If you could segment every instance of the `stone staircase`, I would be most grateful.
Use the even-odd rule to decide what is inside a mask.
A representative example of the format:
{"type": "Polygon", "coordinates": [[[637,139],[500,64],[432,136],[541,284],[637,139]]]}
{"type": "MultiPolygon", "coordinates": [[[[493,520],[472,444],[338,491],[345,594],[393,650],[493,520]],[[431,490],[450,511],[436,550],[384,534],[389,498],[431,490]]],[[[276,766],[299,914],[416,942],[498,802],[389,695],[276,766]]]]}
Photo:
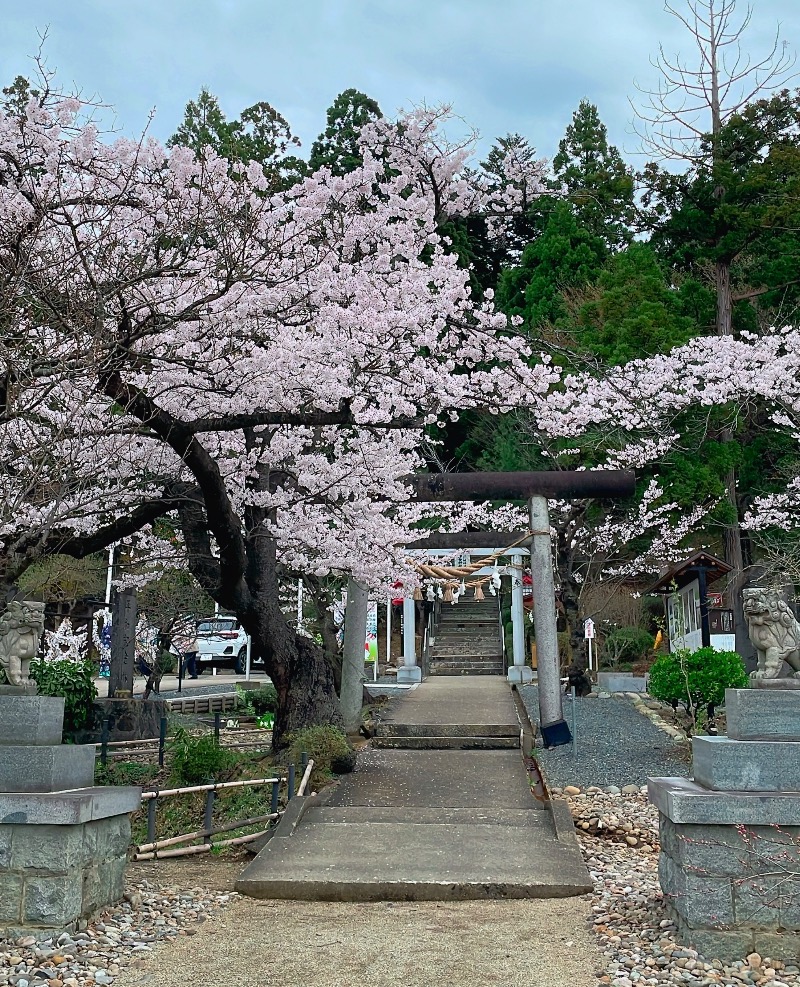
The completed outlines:
{"type": "Polygon", "coordinates": [[[383,713],[372,742],[375,748],[410,750],[492,750],[515,749],[520,748],[520,725],[510,689],[502,678],[478,679],[470,676],[430,677],[414,691],[400,699],[383,713]]]}
{"type": "Polygon", "coordinates": [[[500,675],[504,673],[499,622],[499,604],[497,599],[491,597],[484,601],[465,601],[455,605],[443,604],[441,619],[430,655],[429,675],[500,675]]]}

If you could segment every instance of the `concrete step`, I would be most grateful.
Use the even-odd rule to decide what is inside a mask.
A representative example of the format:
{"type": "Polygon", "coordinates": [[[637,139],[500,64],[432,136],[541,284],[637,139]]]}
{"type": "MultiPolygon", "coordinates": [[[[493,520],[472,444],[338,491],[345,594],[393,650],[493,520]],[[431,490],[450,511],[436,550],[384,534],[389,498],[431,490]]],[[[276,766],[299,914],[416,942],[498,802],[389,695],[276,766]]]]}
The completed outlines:
{"type": "Polygon", "coordinates": [[[445,628],[461,627],[466,628],[488,628],[497,629],[499,625],[498,618],[486,619],[482,619],[464,620],[453,616],[448,618],[443,618],[438,625],[440,629],[445,628]]]}
{"type": "Polygon", "coordinates": [[[495,651],[500,651],[500,638],[496,636],[492,637],[471,637],[467,635],[457,637],[443,634],[435,639],[434,647],[452,651],[471,651],[476,654],[489,648],[495,651]]]}
{"type": "Polygon", "coordinates": [[[495,660],[501,658],[501,651],[496,642],[485,647],[475,646],[473,642],[469,642],[470,646],[448,647],[436,645],[431,652],[431,657],[436,658],[454,658],[458,659],[464,657],[475,656],[481,659],[490,659],[495,660]]]}
{"type": "Polygon", "coordinates": [[[486,678],[496,678],[503,674],[503,666],[495,667],[484,666],[480,668],[459,668],[455,666],[451,666],[439,669],[432,668],[429,673],[431,678],[450,676],[460,676],[464,678],[471,675],[479,675],[486,678]]]}
{"type": "MultiPolygon", "coordinates": [[[[356,771],[342,778],[324,806],[314,798],[292,800],[300,804],[293,825],[280,824],[277,832],[237,881],[236,890],[258,898],[324,901],[426,901],[560,897],[588,893],[593,885],[580,854],[571,820],[567,826],[536,802],[518,750],[367,750],[360,753],[356,771]]],[[[474,705],[479,708],[486,696],[481,692],[474,705]]],[[[464,690],[461,682],[453,682],[456,691],[464,690]]]]}
{"type": "Polygon", "coordinates": [[[520,744],[518,732],[514,737],[456,737],[450,736],[382,737],[376,736],[372,742],[373,746],[382,749],[425,750],[503,750],[519,748],[520,744]]]}
{"type": "Polygon", "coordinates": [[[438,654],[431,656],[430,667],[452,665],[459,668],[463,667],[467,665],[476,667],[497,666],[503,667],[502,657],[498,655],[472,655],[471,654],[438,654]]]}
{"type": "Polygon", "coordinates": [[[377,731],[377,737],[469,737],[473,736],[492,737],[500,737],[517,736],[519,731],[519,725],[515,722],[497,724],[493,723],[423,724],[394,723],[389,721],[379,723],[377,731]]]}
{"type": "Polygon", "coordinates": [[[321,806],[313,810],[315,822],[343,825],[353,823],[392,823],[411,822],[417,824],[452,825],[464,824],[502,826],[521,828],[531,827],[547,834],[550,830],[549,814],[543,804],[537,804],[532,809],[510,809],[498,807],[486,808],[427,808],[415,806],[408,810],[392,806],[341,806],[331,807],[321,806]]]}

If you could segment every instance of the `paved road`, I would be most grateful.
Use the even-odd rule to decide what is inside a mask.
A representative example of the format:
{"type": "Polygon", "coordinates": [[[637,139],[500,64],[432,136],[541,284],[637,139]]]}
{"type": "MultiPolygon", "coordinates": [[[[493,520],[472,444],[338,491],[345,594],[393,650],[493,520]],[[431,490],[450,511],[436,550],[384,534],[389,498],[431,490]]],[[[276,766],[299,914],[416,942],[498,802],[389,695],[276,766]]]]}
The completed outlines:
{"type": "MultiPolygon", "coordinates": [[[[178,692],[178,680],[176,675],[165,675],[161,682],[160,698],[176,698],[186,694],[201,696],[234,692],[237,683],[245,685],[245,677],[227,669],[220,669],[215,677],[209,671],[195,680],[186,677],[182,683],[182,692],[178,692]]],[[[252,672],[249,686],[254,688],[264,684],[269,684],[271,680],[266,674],[252,672]]],[[[108,679],[96,678],[95,682],[100,698],[108,695],[108,679]]],[[[138,676],[134,682],[134,695],[143,695],[146,679],[138,676]]]]}

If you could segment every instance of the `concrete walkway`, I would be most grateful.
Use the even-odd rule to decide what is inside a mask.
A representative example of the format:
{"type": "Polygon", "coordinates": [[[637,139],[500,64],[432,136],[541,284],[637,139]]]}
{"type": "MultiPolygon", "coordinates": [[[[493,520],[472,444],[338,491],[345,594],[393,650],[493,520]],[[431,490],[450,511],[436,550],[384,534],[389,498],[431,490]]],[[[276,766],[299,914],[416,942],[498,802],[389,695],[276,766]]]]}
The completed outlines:
{"type": "MultiPolygon", "coordinates": [[[[583,894],[592,887],[576,841],[570,817],[550,810],[532,796],[517,739],[517,749],[441,749],[367,750],[360,755],[356,771],[320,796],[294,803],[271,840],[240,877],[236,889],[254,897],[316,901],[447,900],[560,897],[583,894]]],[[[510,726],[518,739],[519,726],[510,689],[502,679],[462,676],[430,680],[397,702],[391,713],[391,725],[412,740],[451,740],[471,728],[484,738],[505,737],[510,726]]]]}

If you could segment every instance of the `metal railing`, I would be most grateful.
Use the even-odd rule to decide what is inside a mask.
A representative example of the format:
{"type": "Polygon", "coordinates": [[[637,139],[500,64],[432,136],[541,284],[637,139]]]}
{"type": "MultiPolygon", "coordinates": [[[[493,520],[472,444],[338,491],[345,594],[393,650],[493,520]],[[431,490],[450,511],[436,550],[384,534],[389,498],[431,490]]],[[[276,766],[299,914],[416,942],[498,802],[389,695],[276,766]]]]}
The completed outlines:
{"type": "Polygon", "coordinates": [[[426,625],[423,634],[423,640],[420,658],[420,665],[423,678],[428,677],[430,666],[430,656],[431,648],[435,641],[438,631],[439,624],[441,620],[441,603],[437,598],[432,609],[428,614],[426,625]]]}
{"type": "MultiPolygon", "coordinates": [[[[122,741],[110,741],[110,718],[104,718],[102,725],[101,740],[94,745],[101,764],[106,765],[109,758],[156,756],[160,767],[164,767],[167,733],[167,717],[161,717],[159,737],[122,741]]],[[[265,747],[264,738],[248,742],[227,742],[219,744],[226,749],[235,750],[261,749],[265,747]]],[[[222,713],[214,712],[213,732],[218,743],[220,742],[220,736],[222,713]]],[[[242,730],[242,736],[253,735],[253,730],[242,730]]],[[[265,727],[263,733],[269,732],[265,727]]]]}

